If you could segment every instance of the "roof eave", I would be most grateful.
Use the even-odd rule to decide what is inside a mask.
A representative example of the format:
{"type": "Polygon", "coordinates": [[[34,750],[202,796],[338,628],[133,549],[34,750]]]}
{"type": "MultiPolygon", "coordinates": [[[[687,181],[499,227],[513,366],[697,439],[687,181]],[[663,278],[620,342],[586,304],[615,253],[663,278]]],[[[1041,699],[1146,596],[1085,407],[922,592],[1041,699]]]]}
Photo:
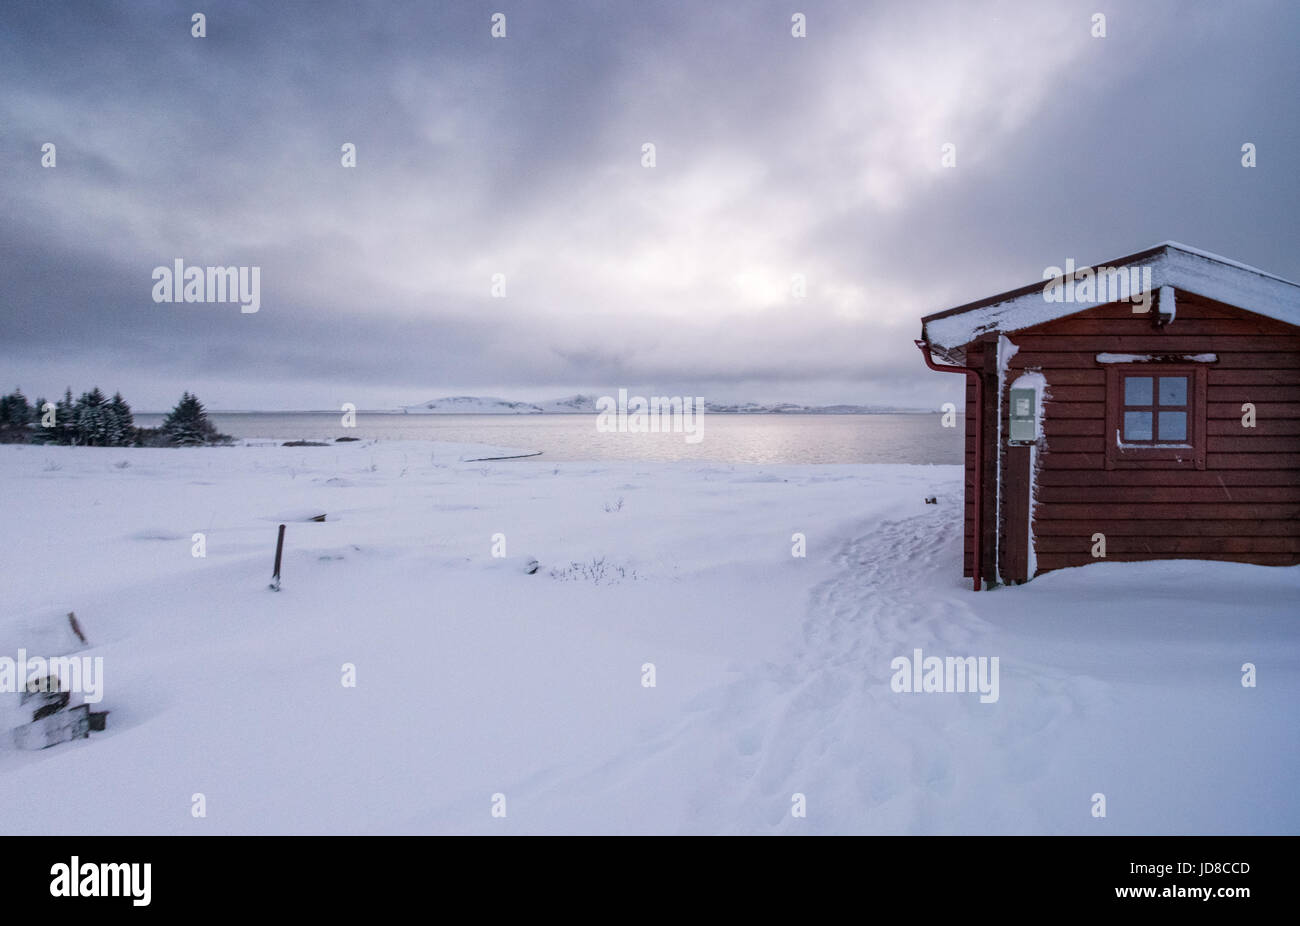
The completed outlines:
{"type": "Polygon", "coordinates": [[[1076,268],[1072,274],[1051,278],[990,297],[922,317],[922,340],[950,352],[974,341],[981,333],[1014,331],[1063,318],[1107,303],[1100,299],[1071,303],[1031,301],[1051,282],[1075,280],[1083,271],[1104,268],[1124,269],[1138,265],[1151,266],[1150,290],[1165,286],[1231,305],[1300,327],[1300,285],[1246,265],[1171,242],[1167,242],[1124,257],[1076,268]],[[989,318],[963,326],[955,321],[956,317],[988,310],[989,318]],[[934,326],[948,330],[935,338],[934,326]],[[1047,311],[1038,311],[1045,304],[1052,307],[1047,311]]]}

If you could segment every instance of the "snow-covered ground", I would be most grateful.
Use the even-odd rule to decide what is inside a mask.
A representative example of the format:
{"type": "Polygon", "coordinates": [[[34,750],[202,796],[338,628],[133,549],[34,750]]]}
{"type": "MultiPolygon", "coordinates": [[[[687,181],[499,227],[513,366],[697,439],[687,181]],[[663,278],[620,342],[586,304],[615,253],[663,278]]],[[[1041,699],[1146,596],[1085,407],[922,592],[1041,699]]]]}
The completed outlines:
{"type": "Polygon", "coordinates": [[[0,746],[0,833],[1292,833],[1299,832],[1300,570],[1184,561],[1096,565],[1047,575],[1023,587],[974,594],[960,577],[960,470],[955,466],[464,463],[484,447],[367,442],[303,448],[252,446],[190,450],[0,446],[5,515],[0,537],[0,657],[44,638],[73,610],[103,664],[108,731],[33,753],[0,746]],[[893,692],[891,661],[919,649],[927,656],[999,657],[999,696],[893,692]],[[326,522],[289,520],[281,592],[267,590],[277,523],[320,511],[326,522]],[[1258,687],[1241,686],[1245,662],[1256,665],[1258,687]],[[807,557],[792,557],[793,533],[806,535],[807,557]],[[1105,794],[1106,818],[1092,816],[1095,793],[1105,794]],[[205,534],[206,557],[192,556],[196,531],[205,534]],[[804,795],[807,817],[792,816],[793,795],[804,795]],[[194,794],[204,795],[206,818],[191,815],[194,794]],[[356,687],[343,686],[344,663],[355,665],[356,687]],[[505,817],[493,817],[494,795],[504,795],[505,817]]]}

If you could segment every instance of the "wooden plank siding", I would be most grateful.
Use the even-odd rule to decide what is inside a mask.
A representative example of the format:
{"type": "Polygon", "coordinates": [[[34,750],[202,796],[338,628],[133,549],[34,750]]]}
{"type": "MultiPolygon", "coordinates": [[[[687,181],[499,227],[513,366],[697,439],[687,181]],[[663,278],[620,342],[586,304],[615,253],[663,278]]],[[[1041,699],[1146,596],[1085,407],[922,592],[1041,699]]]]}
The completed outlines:
{"type": "MultiPolygon", "coordinates": [[[[1035,487],[1033,528],[1038,572],[1091,563],[1094,532],[1107,535],[1107,560],[1194,558],[1285,565],[1300,563],[1300,328],[1179,291],[1176,318],[1164,328],[1156,328],[1150,315],[1133,313],[1129,302],[1102,306],[1006,335],[1019,348],[1010,361],[1004,387],[1023,371],[1042,371],[1048,385],[1035,487]],[[1151,460],[1136,468],[1107,469],[1107,368],[1095,358],[1101,352],[1124,354],[1216,354],[1217,362],[1205,363],[1205,405],[1192,413],[1204,416],[1204,469],[1189,467],[1186,462],[1151,460]],[[1256,428],[1242,427],[1242,404],[1255,404],[1256,428]]],[[[968,481],[973,457],[973,416],[967,415],[968,481]]],[[[970,499],[965,570],[970,575],[970,499]]],[[[1005,452],[1007,422],[1004,414],[1000,452],[1005,452]]],[[[973,388],[967,387],[968,408],[973,406],[973,388]]],[[[1004,392],[1001,407],[1010,405],[1004,392]]]]}
{"type": "MultiPolygon", "coordinates": [[[[963,576],[973,578],[974,490],[975,441],[977,413],[975,385],[972,376],[965,376],[964,455],[965,470],[964,505],[963,576]]],[[[983,364],[983,346],[977,342],[966,350],[965,365],[980,370],[983,364]]]]}
{"type": "Polygon", "coordinates": [[[1001,511],[999,515],[1002,527],[1000,534],[999,569],[1001,581],[1008,584],[1019,583],[1028,579],[1028,556],[1030,541],[1030,509],[1032,478],[1032,447],[1028,445],[1006,446],[1003,452],[1001,511]]]}
{"type": "Polygon", "coordinates": [[[976,449],[976,421],[982,416],[985,430],[984,450],[983,513],[983,532],[981,545],[982,575],[991,585],[996,582],[996,550],[999,534],[996,509],[998,492],[996,462],[999,451],[996,412],[996,404],[990,401],[996,397],[997,369],[997,335],[985,335],[967,347],[964,366],[983,371],[985,407],[976,414],[975,386],[973,377],[966,375],[965,455],[966,482],[964,494],[963,576],[974,576],[973,555],[974,521],[974,472],[976,449]]]}

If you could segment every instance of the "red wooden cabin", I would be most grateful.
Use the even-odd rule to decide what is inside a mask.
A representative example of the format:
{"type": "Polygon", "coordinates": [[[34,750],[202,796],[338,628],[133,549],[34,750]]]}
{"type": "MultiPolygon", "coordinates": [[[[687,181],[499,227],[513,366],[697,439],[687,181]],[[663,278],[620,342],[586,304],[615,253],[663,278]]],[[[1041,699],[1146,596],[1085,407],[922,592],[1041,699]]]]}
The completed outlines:
{"type": "Polygon", "coordinates": [[[1100,561],[1197,558],[1275,565],[1300,564],[1300,285],[1241,264],[1171,242],[1091,268],[1048,268],[1043,282],[924,317],[919,345],[932,368],[966,374],[966,472],[964,574],[980,585],[1022,582],[1044,571],[1100,561]]]}

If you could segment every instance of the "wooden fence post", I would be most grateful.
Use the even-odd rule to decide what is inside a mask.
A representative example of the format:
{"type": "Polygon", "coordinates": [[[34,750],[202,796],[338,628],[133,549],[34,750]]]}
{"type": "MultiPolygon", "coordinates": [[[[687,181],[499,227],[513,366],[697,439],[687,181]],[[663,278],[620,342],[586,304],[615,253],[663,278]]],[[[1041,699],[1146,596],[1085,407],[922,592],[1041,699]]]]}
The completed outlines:
{"type": "Polygon", "coordinates": [[[280,591],[280,580],[282,553],[285,533],[285,524],[280,524],[279,526],[272,581],[269,587],[273,590],[280,591]]]}

